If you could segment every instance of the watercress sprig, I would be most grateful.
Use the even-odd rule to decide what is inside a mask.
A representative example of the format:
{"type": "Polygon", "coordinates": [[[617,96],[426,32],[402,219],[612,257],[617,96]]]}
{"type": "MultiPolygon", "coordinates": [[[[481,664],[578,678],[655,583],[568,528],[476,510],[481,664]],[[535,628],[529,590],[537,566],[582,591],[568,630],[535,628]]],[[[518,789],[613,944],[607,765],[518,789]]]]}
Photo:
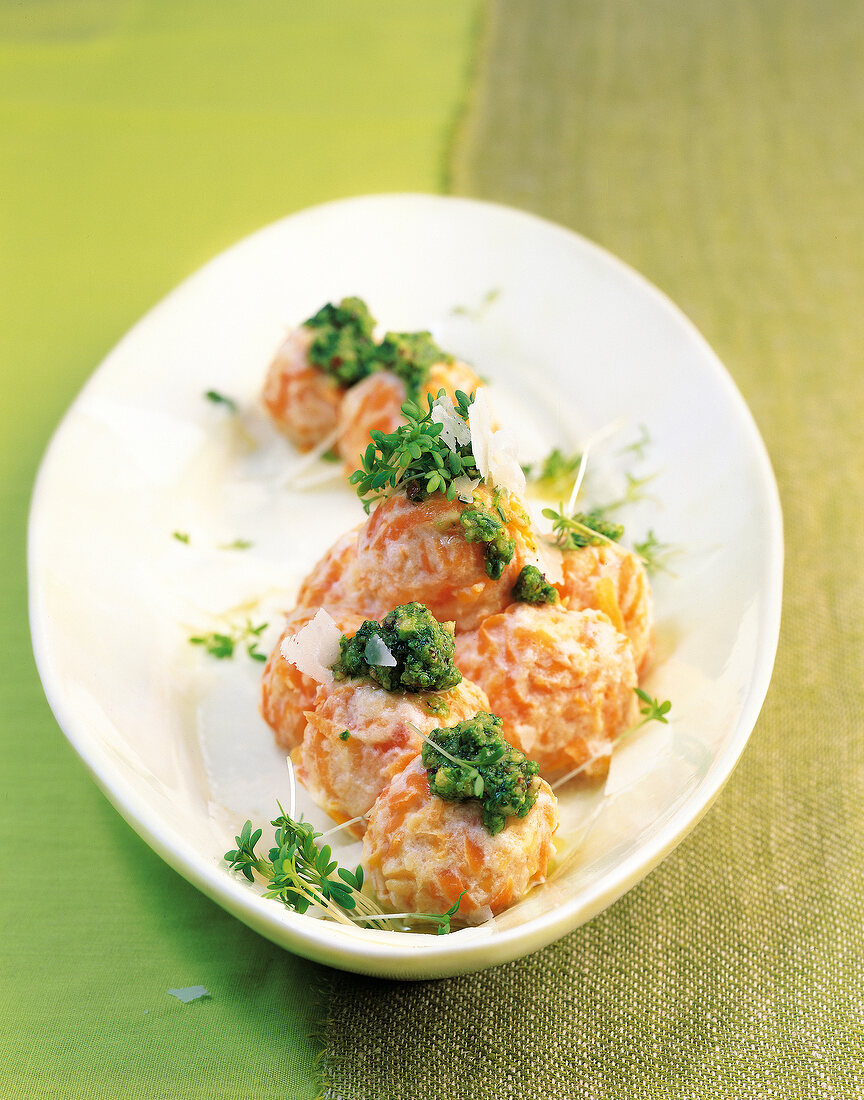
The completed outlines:
{"type": "MultiPolygon", "coordinates": [[[[451,448],[441,437],[444,425],[433,419],[434,398],[428,394],[426,412],[419,404],[409,401],[400,407],[405,421],[390,434],[375,430],[369,432],[371,440],[361,460],[361,468],[350,475],[349,482],[354,485],[367,513],[373,503],[381,499],[398,486],[403,486],[410,499],[418,500],[440,490],[451,502],[458,492],[457,479],[478,480],[480,476],[469,441],[451,448]]],[[[457,390],[454,405],[456,414],[468,423],[468,411],[474,397],[457,390]]]]}
{"type": "Polygon", "coordinates": [[[542,509],[542,515],[553,521],[554,542],[560,549],[568,551],[591,545],[614,543],[620,540],[624,532],[623,526],[607,520],[596,510],[585,512],[577,512],[572,515],[567,515],[562,503],[559,511],[549,508],[542,509]]]}
{"type": "Polygon", "coordinates": [[[274,844],[266,858],[255,850],[263,834],[247,820],[235,840],[237,847],[225,853],[224,858],[232,870],[239,871],[252,883],[256,874],[267,882],[264,897],[280,902],[289,909],[302,914],[314,906],[327,917],[343,924],[365,923],[380,929],[387,928],[387,922],[397,919],[434,924],[439,935],[451,931],[451,921],[458,911],[462,896],[444,913],[386,914],[372,899],[363,893],[364,875],[360,865],[353,871],[339,866],[328,845],[318,846],[317,842],[323,835],[308,822],[293,820],[279,804],[280,814],[270,823],[275,827],[274,844]]]}

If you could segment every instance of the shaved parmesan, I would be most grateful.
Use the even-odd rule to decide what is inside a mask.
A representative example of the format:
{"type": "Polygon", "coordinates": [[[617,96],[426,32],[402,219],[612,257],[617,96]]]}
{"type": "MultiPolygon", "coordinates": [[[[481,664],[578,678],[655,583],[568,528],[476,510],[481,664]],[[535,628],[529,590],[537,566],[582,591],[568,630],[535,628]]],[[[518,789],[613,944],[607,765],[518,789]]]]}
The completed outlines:
{"type": "Polygon", "coordinates": [[[526,478],[518,459],[517,441],[510,429],[503,428],[493,433],[489,457],[489,474],[494,484],[505,488],[520,497],[526,489],[526,478]]]}
{"type": "Polygon", "coordinates": [[[452,483],[459,500],[468,503],[472,503],[474,490],[480,485],[480,479],[471,479],[466,475],[462,475],[454,479],[452,483]]]}
{"type": "Polygon", "coordinates": [[[469,424],[471,439],[471,447],[478,470],[482,478],[486,479],[489,473],[489,453],[492,433],[490,412],[484,389],[479,387],[475,393],[474,400],[469,407],[469,424]]]}
{"type": "Polygon", "coordinates": [[[471,434],[471,445],[476,465],[483,479],[508,490],[518,496],[524,493],[526,485],[525,475],[518,460],[516,438],[507,428],[492,432],[491,415],[484,388],[476,391],[474,401],[469,409],[469,423],[471,434]]]}
{"type": "Polygon", "coordinates": [[[284,659],[296,667],[298,671],[321,684],[330,684],[334,681],[331,667],[339,660],[342,633],[330,615],[323,609],[319,609],[314,618],[297,633],[284,640],[281,646],[281,653],[284,659]]]}
{"type": "Polygon", "coordinates": [[[365,659],[369,665],[374,666],[394,667],[397,663],[395,658],[381,637],[373,633],[368,639],[365,647],[364,654],[365,659]]]}
{"type": "Polygon", "coordinates": [[[435,401],[431,410],[431,421],[442,424],[442,431],[440,437],[451,451],[456,451],[461,447],[469,443],[471,439],[470,428],[456,411],[450,399],[445,395],[441,395],[435,401]]]}

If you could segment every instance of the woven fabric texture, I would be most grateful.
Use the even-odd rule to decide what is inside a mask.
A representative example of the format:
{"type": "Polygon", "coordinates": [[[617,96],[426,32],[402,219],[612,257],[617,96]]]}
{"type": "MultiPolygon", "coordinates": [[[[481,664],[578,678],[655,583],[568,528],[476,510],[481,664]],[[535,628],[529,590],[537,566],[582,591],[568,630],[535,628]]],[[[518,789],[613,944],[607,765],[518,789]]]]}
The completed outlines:
{"type": "Polygon", "coordinates": [[[576,1100],[687,1098],[850,1098],[864,1096],[864,740],[862,736],[864,471],[864,310],[864,26],[860,4],[828,0],[627,3],[623,0],[494,0],[489,5],[477,79],[450,166],[452,191],[521,206],[571,226],[624,258],[677,300],[717,350],[751,406],[772,457],[784,507],[787,545],[784,620],[773,686],[744,758],[715,806],[689,839],[644,882],[588,925],[532,957],[490,971],[449,981],[399,984],[339,975],[331,999],[325,1049],[326,1096],[338,1100],[549,1097],[576,1100]]]}

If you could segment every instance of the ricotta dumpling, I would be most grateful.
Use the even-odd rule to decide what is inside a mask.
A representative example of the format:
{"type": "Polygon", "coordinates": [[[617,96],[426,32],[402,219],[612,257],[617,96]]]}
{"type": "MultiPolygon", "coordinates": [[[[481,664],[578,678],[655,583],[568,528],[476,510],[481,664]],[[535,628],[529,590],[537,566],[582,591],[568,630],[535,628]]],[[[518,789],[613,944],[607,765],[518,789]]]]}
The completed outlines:
{"type": "Polygon", "coordinates": [[[276,427],[301,451],[309,451],[334,434],[337,428],[339,409],[345,393],[344,387],[309,361],[309,351],[315,336],[313,329],[301,326],[289,332],[269,365],[261,395],[262,403],[276,427]]]}
{"type": "Polygon", "coordinates": [[[439,491],[415,503],[403,492],[397,492],[380,503],[360,530],[354,561],[344,581],[359,605],[366,607],[377,603],[380,609],[415,601],[425,604],[438,621],[454,621],[458,632],[475,628],[484,618],[503,609],[511,600],[511,590],[523,566],[536,558],[535,540],[528,517],[518,500],[501,496],[506,519],[501,522],[502,534],[512,545],[512,554],[506,562],[501,559],[499,576],[489,576],[489,544],[472,540],[471,515],[490,512],[491,494],[483,488],[476,490],[473,504],[456,498],[451,502],[439,491]]]}
{"type": "Polygon", "coordinates": [[[516,903],[534,886],[544,881],[553,849],[553,837],[558,825],[557,800],[546,782],[541,780],[535,803],[523,818],[510,818],[504,828],[493,836],[483,824],[478,802],[449,802],[431,793],[426,769],[418,755],[385,787],[372,807],[363,841],[362,866],[382,905],[394,912],[443,913],[461,899],[456,920],[478,924],[516,903]]]}
{"type": "Polygon", "coordinates": [[[605,775],[613,741],[633,723],[637,712],[636,686],[638,682],[631,644],[601,611],[570,611],[558,604],[537,606],[515,602],[500,613],[487,617],[476,629],[456,637],[457,663],[465,676],[481,685],[489,697],[490,709],[502,718],[508,741],[538,763],[545,776],[562,775],[584,764],[588,775],[605,775]]]}
{"type": "MultiPolygon", "coordinates": [[[[307,721],[305,712],[313,708],[320,681],[301,671],[284,657],[283,652],[289,640],[296,637],[316,617],[320,607],[299,606],[287,615],[283,631],[268,659],[263,672],[259,692],[259,711],[274,733],[277,744],[288,750],[294,749],[302,741],[307,721]]],[[[338,631],[352,636],[362,623],[363,617],[347,610],[333,607],[331,612],[338,631]]]]}
{"type": "MultiPolygon", "coordinates": [[[[489,707],[483,690],[464,679],[449,691],[421,693],[392,692],[367,679],[319,686],[313,706],[308,709],[302,745],[292,754],[297,776],[316,803],[337,821],[343,822],[367,813],[387,783],[421,751],[422,734],[467,718],[489,707]]],[[[365,826],[361,821],[350,828],[354,836],[361,836],[365,826]]]]}
{"type": "Polygon", "coordinates": [[[289,332],[270,363],[262,392],[262,403],[276,426],[302,451],[326,447],[330,438],[335,439],[339,409],[347,390],[372,372],[374,318],[360,298],[344,298],[339,304],[327,303],[299,327],[289,332]]]}
{"type": "Polygon", "coordinates": [[[573,610],[596,609],[604,612],[620,632],[625,634],[631,641],[637,672],[643,676],[650,661],[653,644],[654,622],[653,604],[649,581],[644,566],[636,554],[616,543],[605,542],[563,552],[561,564],[563,577],[555,585],[562,600],[573,610]]]}
{"type": "MultiPolygon", "coordinates": [[[[338,448],[348,474],[360,467],[362,456],[370,442],[370,430],[374,429],[389,434],[405,421],[400,408],[411,396],[403,379],[391,371],[379,370],[350,389],[340,407],[338,421],[338,448]]],[[[480,379],[468,364],[455,359],[435,363],[430,367],[428,377],[416,394],[417,402],[425,411],[428,397],[436,398],[442,389],[452,402],[457,390],[469,395],[481,385],[480,379]]]]}

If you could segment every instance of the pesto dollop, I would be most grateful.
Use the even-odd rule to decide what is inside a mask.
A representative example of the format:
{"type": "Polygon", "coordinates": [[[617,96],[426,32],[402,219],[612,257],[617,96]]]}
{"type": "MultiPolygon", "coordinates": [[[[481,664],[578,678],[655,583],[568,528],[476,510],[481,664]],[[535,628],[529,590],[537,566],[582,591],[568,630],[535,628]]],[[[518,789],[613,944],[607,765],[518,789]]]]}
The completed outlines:
{"type": "Polygon", "coordinates": [[[437,345],[428,331],[405,333],[388,332],[374,352],[375,368],[391,371],[404,381],[409,399],[417,401],[421,390],[429,378],[431,367],[437,362],[452,362],[453,357],[444,351],[437,345]]]}
{"type": "Polygon", "coordinates": [[[372,338],[375,321],[363,300],[355,297],[347,297],[337,305],[328,302],[315,315],[304,322],[304,326],[316,331],[308,355],[311,363],[332,377],[342,386],[350,387],[369,375],[376,369],[373,361],[376,348],[372,338]]]}
{"type": "Polygon", "coordinates": [[[515,550],[515,542],[508,536],[504,519],[493,510],[481,507],[473,507],[464,510],[459,517],[463,530],[464,537],[467,542],[478,542],[483,544],[486,574],[493,580],[499,580],[505,567],[511,561],[515,550]]]}
{"type": "Polygon", "coordinates": [[[535,565],[525,565],[519,574],[512,590],[512,594],[515,601],[536,605],[557,603],[559,598],[557,590],[547,582],[545,576],[535,565]]]}
{"type": "Polygon", "coordinates": [[[493,837],[504,828],[508,817],[524,818],[535,803],[540,789],[539,765],[526,757],[524,753],[510,745],[502,735],[500,717],[486,712],[482,712],[454,726],[431,731],[421,749],[421,761],[427,772],[431,794],[447,801],[476,801],[480,803],[482,824],[493,837]]]}
{"type": "Polygon", "coordinates": [[[388,691],[419,692],[445,691],[459,684],[463,678],[453,661],[455,650],[453,623],[439,623],[424,605],[415,602],[396,607],[379,622],[372,620],[364,621],[352,639],[343,635],[340,641],[340,659],[332,669],[337,679],[370,678],[388,691]],[[383,644],[392,663],[382,664],[370,659],[383,644]]]}

